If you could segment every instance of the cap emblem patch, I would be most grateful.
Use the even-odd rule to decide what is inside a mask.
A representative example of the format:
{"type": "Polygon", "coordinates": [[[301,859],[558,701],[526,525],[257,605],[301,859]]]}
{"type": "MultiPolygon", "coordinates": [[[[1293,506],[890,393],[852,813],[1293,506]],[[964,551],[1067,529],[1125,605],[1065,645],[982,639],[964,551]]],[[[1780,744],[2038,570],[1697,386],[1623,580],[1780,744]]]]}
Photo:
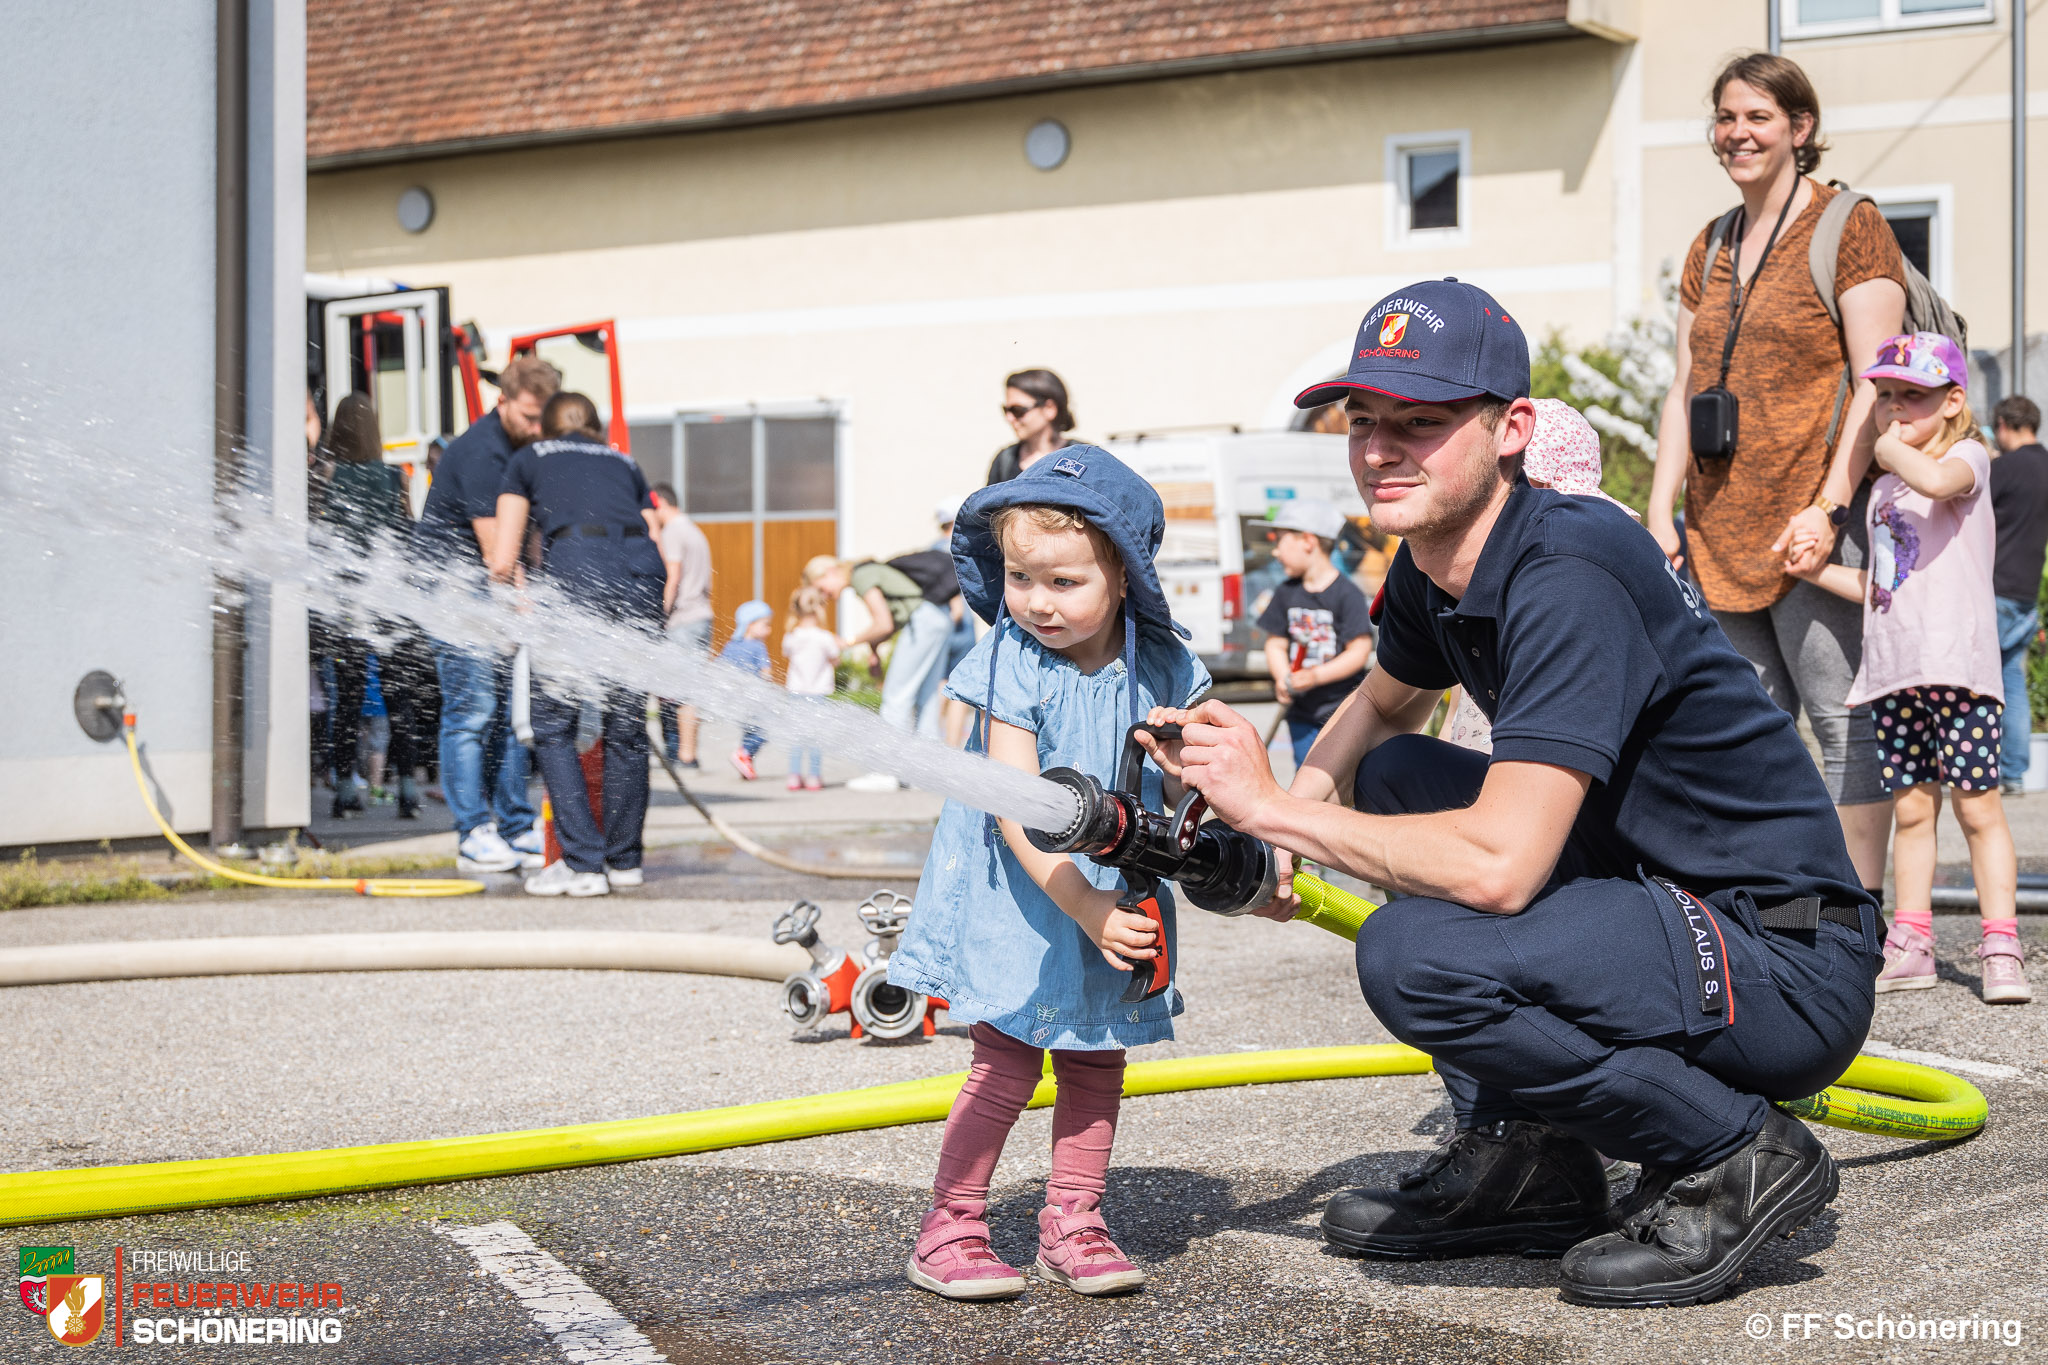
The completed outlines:
{"type": "Polygon", "coordinates": [[[1384,348],[1397,346],[1404,336],[1410,315],[1405,313],[1393,313],[1386,316],[1382,322],[1378,336],[1379,345],[1384,348]]]}
{"type": "Polygon", "coordinates": [[[1061,457],[1056,460],[1052,472],[1077,478],[1084,476],[1087,468],[1086,464],[1082,462],[1069,457],[1061,457]]]}

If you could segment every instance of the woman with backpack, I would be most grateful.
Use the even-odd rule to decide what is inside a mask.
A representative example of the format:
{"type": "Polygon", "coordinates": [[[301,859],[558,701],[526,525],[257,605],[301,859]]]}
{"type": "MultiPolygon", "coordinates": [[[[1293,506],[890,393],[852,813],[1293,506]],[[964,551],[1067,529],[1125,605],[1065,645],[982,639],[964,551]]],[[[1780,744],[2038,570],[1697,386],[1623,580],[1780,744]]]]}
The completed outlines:
{"type": "Polygon", "coordinates": [[[1817,97],[1803,70],[1783,57],[1756,52],[1730,62],[1715,79],[1710,144],[1743,202],[1699,231],[1681,273],[1676,376],[1660,415],[1657,462],[1646,522],[1676,569],[1687,568],[1733,645],[1756,666],[1769,695],[1789,714],[1805,710],[1821,750],[1821,768],[1858,872],[1874,893],[1882,884],[1890,811],[1870,708],[1845,702],[1862,655],[1859,609],[1796,577],[1829,560],[1860,569],[1868,560],[1864,518],[1874,438],[1871,382],[1844,378],[1872,367],[1883,340],[1906,329],[1907,268],[1882,214],[1859,196],[1829,210],[1842,191],[1811,179],[1824,150],[1817,97]],[[1680,483],[1685,485],[1683,540],[1672,513],[1680,483]]]}

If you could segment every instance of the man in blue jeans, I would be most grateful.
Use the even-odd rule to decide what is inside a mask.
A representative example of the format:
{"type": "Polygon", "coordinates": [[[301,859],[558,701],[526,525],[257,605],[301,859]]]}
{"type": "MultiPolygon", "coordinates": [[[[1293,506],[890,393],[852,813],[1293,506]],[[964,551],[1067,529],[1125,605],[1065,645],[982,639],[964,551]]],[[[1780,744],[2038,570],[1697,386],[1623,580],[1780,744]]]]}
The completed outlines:
{"type": "Polygon", "coordinates": [[[2001,788],[2008,797],[2020,796],[2029,764],[2032,727],[2026,673],[2027,650],[2039,628],[2038,602],[2048,541],[2048,451],[2038,441],[2039,408],[2026,397],[2012,394],[1994,407],[1994,435],[2001,454],[1992,466],[1991,489],[1997,532],[1993,580],[2003,668],[2004,722],[2001,758],[2001,788]]]}
{"type": "MultiPolygon", "coordinates": [[[[436,664],[442,693],[439,750],[443,790],[458,836],[458,867],[468,872],[501,872],[542,866],[542,846],[536,811],[527,793],[530,757],[509,726],[510,660],[457,642],[436,641],[436,664]]],[[[500,397],[496,407],[454,440],[443,453],[413,537],[419,557],[452,577],[484,582],[484,555],[494,542],[497,499],[512,452],[539,438],[542,406],[560,389],[560,372],[535,356],[514,358],[499,375],[500,397]]]]}

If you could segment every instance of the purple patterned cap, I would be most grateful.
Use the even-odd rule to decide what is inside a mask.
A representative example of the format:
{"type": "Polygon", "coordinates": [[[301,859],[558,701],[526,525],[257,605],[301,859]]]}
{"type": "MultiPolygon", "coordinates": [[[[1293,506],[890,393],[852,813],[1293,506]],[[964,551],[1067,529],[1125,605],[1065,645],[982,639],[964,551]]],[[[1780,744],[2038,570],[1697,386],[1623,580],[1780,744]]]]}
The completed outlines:
{"type": "Polygon", "coordinates": [[[1960,349],[1950,338],[1940,333],[1921,331],[1892,337],[1880,345],[1876,364],[1862,372],[1861,377],[1868,379],[1890,377],[1931,389],[1950,384],[1967,391],[1968,381],[1967,361],[1960,349]]]}

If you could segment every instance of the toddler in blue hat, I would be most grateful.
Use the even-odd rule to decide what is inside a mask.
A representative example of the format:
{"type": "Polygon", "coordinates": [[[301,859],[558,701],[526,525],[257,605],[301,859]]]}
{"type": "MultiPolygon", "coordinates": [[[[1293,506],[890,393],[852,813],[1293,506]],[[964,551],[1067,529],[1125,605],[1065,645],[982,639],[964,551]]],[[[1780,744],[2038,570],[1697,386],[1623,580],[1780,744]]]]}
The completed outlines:
{"type": "MultiPolygon", "coordinates": [[[[992,1252],[984,1215],[992,1174],[1009,1131],[1042,1077],[1048,1048],[1058,1085],[1046,1206],[1039,1214],[1039,1273],[1084,1295],[1135,1290],[1145,1278],[1110,1238],[1101,1210],[1128,1045],[1169,1039],[1182,1003],[1174,987],[1135,1005],[1122,1002],[1132,963],[1159,955],[1150,920],[1117,907],[1122,874],[1083,857],[1040,852],[1017,826],[948,800],[940,818],[907,931],[889,966],[890,982],[947,1000],[952,1019],[970,1024],[973,1066],[947,1121],[932,1201],[908,1264],[910,1282],[953,1300],[1007,1298],[1023,1292],[1025,1277],[992,1252]]],[[[1209,674],[1181,640],[1152,566],[1164,529],[1163,505],[1151,486],[1104,450],[1076,445],[1042,459],[1016,480],[982,489],[958,512],[952,546],[964,598],[993,627],[949,675],[947,694],[980,709],[973,740],[989,757],[1035,773],[1062,764],[1111,780],[1126,730],[1155,706],[1185,706],[1208,688],[1209,674]]],[[[1155,809],[1163,802],[1162,775],[1148,766],[1143,796],[1155,809]]],[[[1174,923],[1170,894],[1157,896],[1171,960],[1174,923]]]]}
{"type": "MultiPolygon", "coordinates": [[[[734,633],[720,652],[719,659],[766,680],[773,681],[773,671],[765,643],[771,631],[774,610],[765,602],[757,599],[745,602],[735,609],[734,633]]],[[[751,782],[758,776],[753,759],[765,744],[767,736],[757,728],[743,725],[740,745],[732,753],[730,760],[743,779],[751,782]]]]}

